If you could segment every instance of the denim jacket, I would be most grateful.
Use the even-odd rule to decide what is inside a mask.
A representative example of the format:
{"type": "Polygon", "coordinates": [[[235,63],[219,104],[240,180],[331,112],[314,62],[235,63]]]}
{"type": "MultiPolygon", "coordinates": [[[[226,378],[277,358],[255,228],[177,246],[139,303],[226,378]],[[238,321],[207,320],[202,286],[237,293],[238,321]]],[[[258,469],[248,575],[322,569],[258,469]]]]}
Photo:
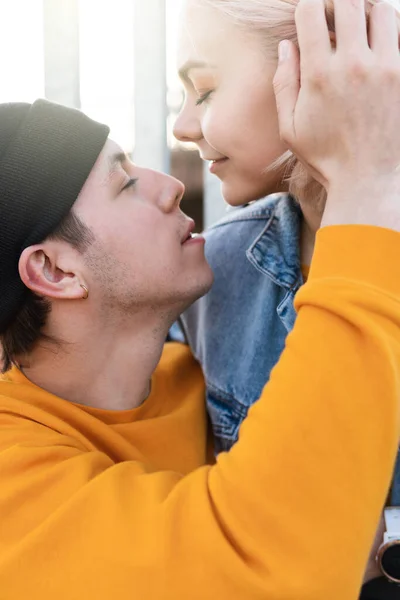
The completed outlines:
{"type": "MultiPolygon", "coordinates": [[[[181,317],[180,324],[185,338],[202,367],[205,375],[208,409],[214,432],[216,453],[229,449],[237,439],[240,426],[249,408],[260,396],[263,388],[284,347],[286,337],[293,327],[296,316],[293,303],[296,292],[303,283],[299,252],[301,212],[298,206],[287,194],[277,194],[233,212],[206,232],[206,254],[214,273],[215,282],[211,291],[192,306],[181,317]]],[[[393,500],[400,505],[400,458],[394,483],[393,500]]],[[[176,325],[169,335],[178,340],[181,333],[176,325]]]]}

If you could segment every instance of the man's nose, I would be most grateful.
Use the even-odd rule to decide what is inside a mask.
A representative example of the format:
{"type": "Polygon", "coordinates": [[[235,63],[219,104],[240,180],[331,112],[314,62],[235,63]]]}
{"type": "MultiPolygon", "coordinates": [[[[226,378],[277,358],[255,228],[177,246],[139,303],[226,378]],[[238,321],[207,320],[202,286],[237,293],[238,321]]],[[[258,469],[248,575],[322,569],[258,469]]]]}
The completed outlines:
{"type": "Polygon", "coordinates": [[[161,175],[163,179],[161,182],[161,192],[159,198],[159,205],[161,209],[165,212],[171,212],[175,209],[179,207],[185,191],[185,187],[183,183],[173,177],[166,175],[161,175]]]}
{"type": "Polygon", "coordinates": [[[175,123],[173,131],[175,137],[182,142],[197,142],[203,139],[200,120],[198,116],[198,108],[187,98],[183,107],[175,123]]]}

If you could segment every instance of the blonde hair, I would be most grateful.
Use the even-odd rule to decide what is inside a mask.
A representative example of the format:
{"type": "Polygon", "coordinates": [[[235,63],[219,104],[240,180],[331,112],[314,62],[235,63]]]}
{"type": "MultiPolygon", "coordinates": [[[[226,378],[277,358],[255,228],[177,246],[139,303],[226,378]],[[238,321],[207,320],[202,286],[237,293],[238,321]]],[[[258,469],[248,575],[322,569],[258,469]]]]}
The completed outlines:
{"type": "MultiPolygon", "coordinates": [[[[286,39],[298,44],[295,22],[295,11],[300,0],[199,0],[203,3],[222,12],[238,26],[247,31],[253,32],[260,35],[267,56],[277,59],[277,54],[279,42],[286,39]]],[[[284,173],[283,177],[289,186],[289,191],[298,201],[307,200],[323,207],[326,199],[326,191],[309,173],[305,168],[289,150],[271,165],[266,167],[266,171],[279,170],[284,173]]],[[[329,31],[333,40],[335,32],[333,0],[326,0],[326,14],[329,31]]],[[[400,0],[385,0],[395,8],[400,15],[400,0]]],[[[376,0],[365,0],[367,17],[376,0]]]]}

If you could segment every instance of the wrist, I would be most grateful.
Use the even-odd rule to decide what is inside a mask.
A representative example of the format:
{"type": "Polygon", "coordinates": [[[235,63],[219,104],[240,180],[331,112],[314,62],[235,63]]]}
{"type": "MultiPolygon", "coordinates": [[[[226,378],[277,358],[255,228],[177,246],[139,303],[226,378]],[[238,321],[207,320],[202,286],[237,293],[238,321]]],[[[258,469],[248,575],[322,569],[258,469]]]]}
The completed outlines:
{"type": "Polygon", "coordinates": [[[400,175],[388,178],[383,181],[364,179],[361,183],[353,181],[346,183],[342,180],[341,184],[329,185],[327,192],[327,199],[321,226],[350,224],[357,225],[370,225],[387,228],[400,232],[400,175]]]}
{"type": "Polygon", "coordinates": [[[364,575],[363,584],[366,584],[375,579],[382,577],[382,573],[377,564],[375,559],[372,564],[367,569],[364,575]]]}

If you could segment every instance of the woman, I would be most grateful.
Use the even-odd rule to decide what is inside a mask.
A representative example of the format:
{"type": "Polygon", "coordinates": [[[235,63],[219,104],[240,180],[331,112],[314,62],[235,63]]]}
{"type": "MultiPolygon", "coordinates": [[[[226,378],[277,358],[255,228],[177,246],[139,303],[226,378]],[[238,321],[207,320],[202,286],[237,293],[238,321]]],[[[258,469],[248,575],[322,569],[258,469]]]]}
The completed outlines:
{"type": "MultiPolygon", "coordinates": [[[[293,327],[295,316],[293,305],[294,296],[307,277],[312,256],[316,231],[320,226],[326,195],[325,190],[290,153],[280,139],[273,81],[276,69],[278,44],[285,38],[296,42],[295,10],[299,0],[185,0],[178,55],[179,70],[186,92],[186,100],[175,127],[175,135],[180,141],[196,143],[203,159],[210,161],[210,171],[221,179],[223,196],[228,204],[236,207],[265,198],[231,214],[207,233],[207,255],[215,274],[214,289],[182,316],[181,325],[185,336],[204,371],[207,385],[207,403],[215,437],[216,451],[228,450],[237,439],[240,426],[250,406],[256,401],[283,349],[286,337],[293,327]]],[[[393,486],[392,504],[400,504],[400,462],[393,486]]],[[[334,30],[333,4],[328,2],[327,17],[333,45],[335,41],[334,30]]],[[[380,574],[372,568],[367,578],[380,574]]],[[[309,378],[318,377],[318,373],[311,373],[309,378]]],[[[332,356],[332,371],[336,357],[332,356]]]]}

